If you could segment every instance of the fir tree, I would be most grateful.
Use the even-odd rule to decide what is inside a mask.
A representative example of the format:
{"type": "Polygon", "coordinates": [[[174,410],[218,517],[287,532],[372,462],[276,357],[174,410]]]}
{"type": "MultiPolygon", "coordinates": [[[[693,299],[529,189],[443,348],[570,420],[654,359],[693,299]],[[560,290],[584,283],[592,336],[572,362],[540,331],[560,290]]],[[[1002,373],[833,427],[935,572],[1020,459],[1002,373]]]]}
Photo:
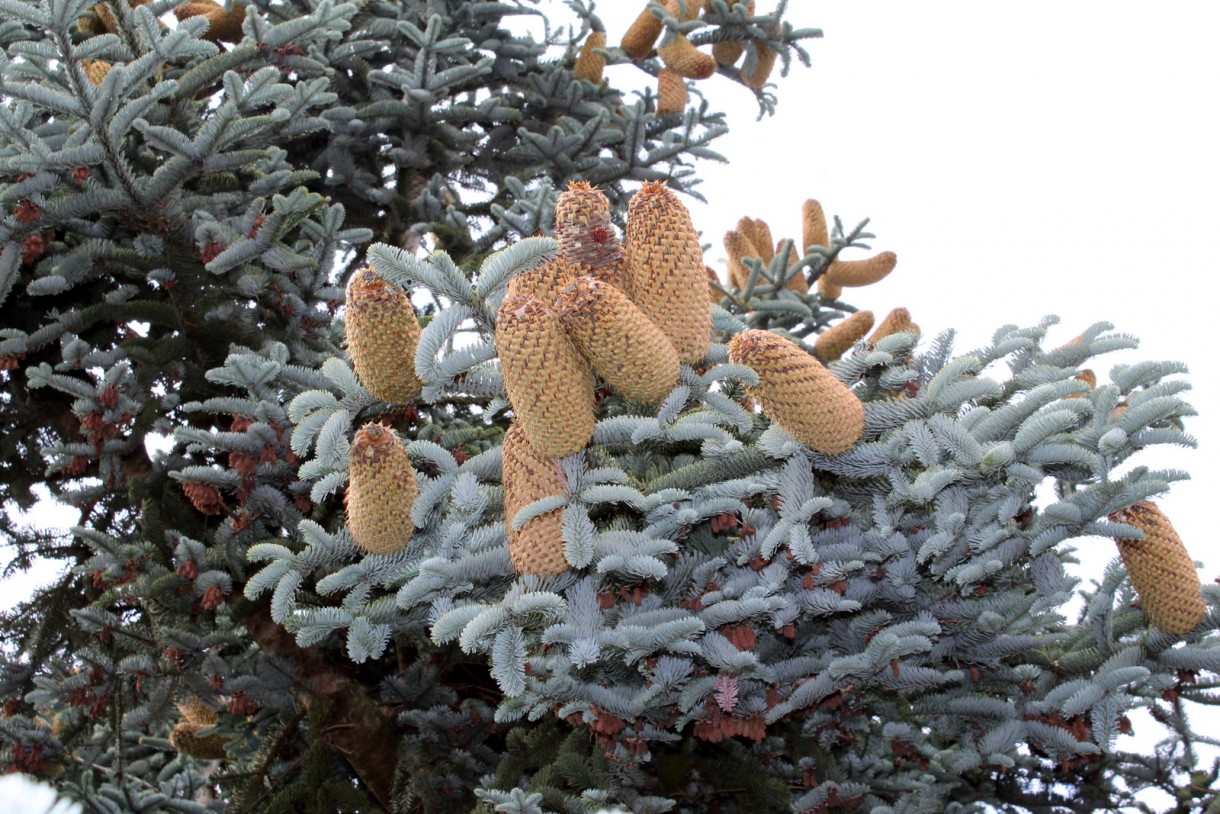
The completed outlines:
{"type": "Polygon", "coordinates": [[[1143,787],[1170,789],[1184,811],[1211,804],[1215,773],[1197,765],[1188,705],[1214,702],[1219,590],[1200,585],[1182,541],[1152,501],[1185,473],[1128,466],[1150,444],[1190,444],[1180,365],[1155,361],[1120,367],[1099,382],[1090,360],[1135,341],[1098,323],[1064,346],[1047,339],[1054,322],[998,328],[990,345],[955,355],[951,329],[926,339],[900,306],[875,326],[843,300],[844,288],[901,277],[896,256],[838,257],[872,235],[828,225],[818,202],[806,201],[799,244],[746,217],[726,239],[731,279],[711,282],[681,193],[697,194],[696,166],[727,125],[698,94],[712,84],[774,105],[765,82],[817,34],[741,1],[649,3],[628,32],[606,31],[591,3],[279,2],[0,0],[0,187],[6,215],[0,226],[1,502],[28,508],[42,487],[81,513],[65,539],[3,523],[20,569],[38,557],[70,561],[71,572],[2,619],[0,750],[14,768],[49,779],[92,811],[585,812],[612,805],[634,812],[1093,810],[1127,805],[1143,787]],[[1073,538],[1115,537],[1117,558],[1075,619],[1065,618],[1073,538]],[[1129,754],[1119,738],[1134,708],[1147,708],[1178,736],[1153,754],[1129,754]],[[609,68],[647,72],[652,89],[631,97],[609,81],[609,68]]]}

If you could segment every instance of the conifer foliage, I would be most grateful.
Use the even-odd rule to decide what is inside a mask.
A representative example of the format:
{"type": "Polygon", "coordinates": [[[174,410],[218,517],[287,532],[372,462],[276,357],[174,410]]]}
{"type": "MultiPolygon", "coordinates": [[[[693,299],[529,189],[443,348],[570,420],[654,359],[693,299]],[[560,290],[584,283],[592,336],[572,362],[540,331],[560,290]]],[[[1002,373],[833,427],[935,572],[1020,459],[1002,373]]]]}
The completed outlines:
{"type": "Polygon", "coordinates": [[[1184,811],[1213,801],[1207,767],[1196,767],[1188,705],[1215,701],[1219,589],[1196,574],[1188,548],[1152,500],[1185,474],[1138,465],[1145,446],[1190,443],[1181,366],[1153,361],[1101,370],[1094,358],[1135,342],[1100,323],[1063,345],[1052,338],[1055,321],[999,328],[987,346],[955,355],[951,329],[925,340],[900,304],[878,324],[840,299],[846,286],[902,284],[896,254],[839,259],[872,235],[828,225],[820,203],[804,203],[800,246],[747,215],[727,238],[728,280],[709,283],[699,235],[683,200],[725,124],[701,95],[748,93],[771,110],[766,81],[816,35],[748,2],[649,2],[629,31],[607,31],[591,3],[103,0],[0,1],[0,413],[1,503],[28,508],[42,489],[81,512],[64,539],[0,519],[17,570],[40,557],[66,561],[66,575],[2,618],[0,757],[99,812],[484,812],[574,814],[611,806],[637,813],[1103,809],[1126,804],[1145,786],[1175,791],[1184,811]],[[1122,556],[1091,586],[1068,575],[1073,548],[1112,537],[1122,556]],[[1130,711],[1145,708],[1175,735],[1154,752],[1129,751],[1130,711]],[[661,89],[628,96],[613,83],[643,70],[661,89]]]}

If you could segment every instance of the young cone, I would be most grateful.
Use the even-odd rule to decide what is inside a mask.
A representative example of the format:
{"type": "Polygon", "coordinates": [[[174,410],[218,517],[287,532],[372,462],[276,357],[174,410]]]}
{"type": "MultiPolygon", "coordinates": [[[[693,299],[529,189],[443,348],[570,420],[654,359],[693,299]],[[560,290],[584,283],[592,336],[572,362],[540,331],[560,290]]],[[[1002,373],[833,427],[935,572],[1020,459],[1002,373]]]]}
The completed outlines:
{"type": "Polygon", "coordinates": [[[744,290],[749,280],[749,271],[742,261],[746,257],[758,257],[758,252],[749,239],[739,230],[731,230],[726,232],[723,241],[728,258],[728,275],[731,286],[739,290],[744,290]]]}
{"type": "Polygon", "coordinates": [[[518,422],[533,448],[546,457],[562,457],[575,453],[584,447],[592,436],[595,420],[594,381],[589,364],[564,333],[552,311],[531,296],[508,297],[500,308],[496,329],[496,344],[506,389],[518,422]]]}
{"type": "Polygon", "coordinates": [[[776,52],[764,42],[759,40],[752,40],[750,44],[749,52],[740,73],[743,83],[754,90],[761,90],[771,75],[777,56],[776,52]]]}
{"type": "Polygon", "coordinates": [[[857,312],[818,335],[814,345],[814,351],[823,362],[830,362],[838,359],[858,341],[864,337],[874,325],[874,314],[866,310],[857,312]]]}
{"type": "Polygon", "coordinates": [[[349,480],[345,500],[348,529],[356,545],[370,554],[390,554],[405,548],[414,531],[411,513],[418,491],[415,474],[406,451],[396,433],[387,426],[370,422],[356,432],[349,452],[349,480]]]}
{"type": "Polygon", "coordinates": [[[509,282],[507,288],[507,297],[511,297],[529,295],[545,305],[550,305],[562,290],[574,280],[577,275],[572,267],[562,255],[555,255],[539,263],[535,266],[513,277],[509,282]]]}
{"type": "Polygon", "coordinates": [[[370,393],[382,401],[401,403],[414,398],[423,386],[415,374],[414,359],[421,330],[406,291],[384,279],[370,268],[362,268],[353,275],[347,289],[345,328],[345,338],[357,377],[370,393]]]}
{"type": "Polygon", "coordinates": [[[658,95],[656,111],[657,115],[680,115],[685,111],[688,100],[688,91],[685,79],[669,68],[662,68],[658,74],[658,95]]]}
{"type": "Polygon", "coordinates": [[[826,455],[837,455],[850,449],[862,436],[864,425],[864,406],[854,393],[819,362],[789,340],[763,330],[748,330],[733,337],[728,346],[731,361],[749,366],[759,375],[760,383],[749,390],[772,420],[811,449],[826,455]]]}
{"type": "Polygon", "coordinates": [[[759,257],[765,265],[773,259],[774,255],[772,247],[774,240],[769,226],[764,220],[747,217],[743,217],[738,222],[736,228],[740,232],[749,240],[756,252],[755,256],[759,257]]]}
{"type": "MultiPolygon", "coordinates": [[[[663,28],[662,20],[651,12],[646,1],[644,8],[629,28],[621,43],[621,47],[630,59],[635,60],[644,59],[652,49],[663,28]]],[[[676,3],[672,3],[671,14],[676,14],[676,3]]]]}
{"type": "Polygon", "coordinates": [[[96,86],[100,86],[112,68],[112,63],[102,60],[82,60],[81,64],[90,83],[96,86]]]}
{"type": "Polygon", "coordinates": [[[505,521],[510,560],[517,573],[549,577],[563,573],[569,566],[564,556],[562,536],[562,509],[556,509],[529,520],[519,531],[514,531],[512,521],[519,510],[529,504],[544,497],[565,494],[567,485],[557,459],[539,455],[528,442],[520,425],[515,422],[504,435],[502,446],[502,461],[505,521]]]}
{"type": "Polygon", "coordinates": [[[695,363],[702,359],[710,346],[711,312],[705,293],[705,271],[699,239],[686,208],[663,182],[646,181],[628,204],[624,262],[629,282],[627,293],[646,315],[665,332],[674,346],[682,363],[695,363]]]}
{"type": "Polygon", "coordinates": [[[651,404],[660,401],[677,385],[680,371],[677,354],[667,337],[628,297],[615,287],[587,276],[579,278],[562,292],[555,303],[555,309],[563,327],[576,346],[592,365],[594,371],[612,390],[633,401],[651,404]]]}
{"type": "Polygon", "coordinates": [[[195,0],[174,8],[174,14],[180,21],[199,16],[203,17],[210,23],[208,28],[200,37],[214,43],[224,42],[235,43],[242,39],[242,24],[245,18],[246,6],[240,3],[233,3],[231,11],[226,12],[222,6],[210,0],[195,0]]]}
{"type": "Polygon", "coordinates": [[[716,72],[717,62],[711,55],[698,50],[684,35],[675,34],[670,41],[658,48],[658,55],[664,65],[682,77],[697,80],[708,78],[716,72]]]}
{"type": "Polygon", "coordinates": [[[623,278],[622,247],[611,219],[609,201],[603,192],[584,181],[573,181],[557,198],[554,230],[561,254],[573,270],[583,274],[585,269],[594,276],[621,287],[625,282],[623,278]]]}
{"type": "Polygon", "coordinates": [[[912,322],[908,309],[900,307],[892,310],[876,328],[868,340],[869,345],[874,345],[882,338],[900,332],[912,333],[918,336],[921,332],[918,325],[912,322]]]}
{"type": "MultiPolygon", "coordinates": [[[[808,281],[803,272],[792,275],[788,280],[785,286],[787,290],[793,291],[801,295],[807,294],[809,290],[808,281]]],[[[789,264],[790,271],[798,263],[802,255],[800,250],[795,247],[789,264]]],[[[785,241],[781,240],[776,243],[774,254],[777,255],[781,253],[785,241]]]]}
{"type": "Polygon", "coordinates": [[[829,247],[830,242],[826,219],[822,208],[819,202],[813,199],[807,199],[802,206],[802,249],[806,250],[812,246],[829,247]]]}
{"type": "Polygon", "coordinates": [[[1132,525],[1144,532],[1144,540],[1117,539],[1119,552],[1140,600],[1140,605],[1155,626],[1172,635],[1185,635],[1197,627],[1206,614],[1206,605],[1201,595],[1201,585],[1195,565],[1168,518],[1153,502],[1144,500],[1110,515],[1111,520],[1132,525]]]}
{"type": "Polygon", "coordinates": [[[606,36],[604,31],[593,31],[588,36],[581,49],[574,66],[573,73],[575,80],[586,80],[596,84],[601,82],[607,59],[602,55],[595,53],[596,49],[604,49],[606,45],[606,36]]]}
{"type": "Polygon", "coordinates": [[[890,251],[884,251],[873,257],[857,260],[837,260],[830,265],[823,276],[828,285],[840,287],[857,287],[869,285],[879,281],[889,274],[896,266],[896,254],[890,251]]]}

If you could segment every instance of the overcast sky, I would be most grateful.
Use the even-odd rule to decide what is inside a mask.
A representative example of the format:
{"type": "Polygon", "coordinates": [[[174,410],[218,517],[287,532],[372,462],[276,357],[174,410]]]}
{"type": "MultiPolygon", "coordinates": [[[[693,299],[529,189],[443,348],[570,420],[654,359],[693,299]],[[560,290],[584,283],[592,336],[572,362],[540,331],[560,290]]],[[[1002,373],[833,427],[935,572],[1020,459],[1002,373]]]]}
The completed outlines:
{"type": "MultiPolygon", "coordinates": [[[[1144,340],[1140,351],[1101,362],[1102,380],[1112,364],[1144,357],[1187,361],[1195,389],[1189,398],[1201,415],[1188,425],[1201,447],[1141,458],[1140,463],[1188,469],[1194,476],[1161,501],[1208,581],[1220,574],[1210,503],[1220,485],[1220,394],[1215,357],[1207,352],[1218,310],[1216,233],[1220,231],[1220,130],[1216,114],[1216,84],[1220,76],[1220,5],[1212,2],[1145,3],[1026,0],[1020,3],[800,1],[789,3],[792,23],[824,29],[824,39],[807,43],[814,62],[778,79],[778,115],[755,123],[757,107],[749,92],[719,77],[699,84],[716,107],[728,111],[733,132],[714,146],[731,164],[701,166],[710,206],[692,206],[697,225],[714,245],[707,260],[723,269],[722,234],[744,214],[765,219],[777,237],[798,237],[801,201],[812,196],[848,226],[870,217],[875,250],[894,250],[900,259],[896,271],[879,285],[849,293],[847,300],[881,315],[896,305],[907,306],[928,337],[949,326],[960,330],[959,352],[980,345],[1003,323],[1030,325],[1049,312],[1064,318],[1058,336],[1065,341],[1095,321],[1106,320],[1144,340]]],[[[604,0],[598,7],[614,44],[643,3],[604,0]]],[[[1082,541],[1083,575],[1098,575],[1116,550],[1109,540],[1082,541]]],[[[624,65],[609,77],[616,82],[637,71],[624,65]]]]}

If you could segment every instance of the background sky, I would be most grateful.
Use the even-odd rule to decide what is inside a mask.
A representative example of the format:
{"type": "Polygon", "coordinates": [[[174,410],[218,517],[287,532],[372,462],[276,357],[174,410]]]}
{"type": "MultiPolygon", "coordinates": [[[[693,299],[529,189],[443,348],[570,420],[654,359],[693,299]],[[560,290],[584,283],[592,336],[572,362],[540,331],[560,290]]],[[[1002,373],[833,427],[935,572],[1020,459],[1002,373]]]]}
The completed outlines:
{"type": "MultiPolygon", "coordinates": [[[[719,77],[698,83],[715,108],[727,111],[732,132],[714,145],[730,164],[700,164],[708,205],[692,205],[695,222],[713,246],[706,259],[723,272],[722,236],[743,214],[767,220],[777,237],[799,237],[801,203],[812,196],[849,228],[870,217],[874,251],[893,250],[900,258],[895,272],[876,286],[848,291],[844,299],[881,316],[895,305],[907,307],[928,338],[951,326],[959,331],[958,352],[980,346],[1003,324],[1033,325],[1046,313],[1063,317],[1056,336],[1065,341],[1100,319],[1143,339],[1139,351],[1102,357],[1097,372],[1104,381],[1112,364],[1150,358],[1186,361],[1195,390],[1188,398],[1201,415],[1188,425],[1200,448],[1137,457],[1137,464],[1187,469],[1194,476],[1160,501],[1208,580],[1220,576],[1220,557],[1210,505],[1220,487],[1220,373],[1212,347],[1220,303],[1220,254],[1214,245],[1220,232],[1220,121],[1215,112],[1220,73],[1220,3],[1202,2],[1151,3],[1029,0],[1018,3],[797,0],[787,14],[797,27],[822,27],[826,37],[807,43],[814,65],[795,65],[787,78],[777,76],[778,114],[756,123],[757,106],[750,92],[719,77]]],[[[1079,540],[1082,578],[1095,578],[1116,554],[1112,540],[1079,540]]],[[[643,4],[604,0],[597,9],[615,44],[643,4]]],[[[639,71],[623,65],[609,69],[611,82],[626,82],[639,71]]]]}

